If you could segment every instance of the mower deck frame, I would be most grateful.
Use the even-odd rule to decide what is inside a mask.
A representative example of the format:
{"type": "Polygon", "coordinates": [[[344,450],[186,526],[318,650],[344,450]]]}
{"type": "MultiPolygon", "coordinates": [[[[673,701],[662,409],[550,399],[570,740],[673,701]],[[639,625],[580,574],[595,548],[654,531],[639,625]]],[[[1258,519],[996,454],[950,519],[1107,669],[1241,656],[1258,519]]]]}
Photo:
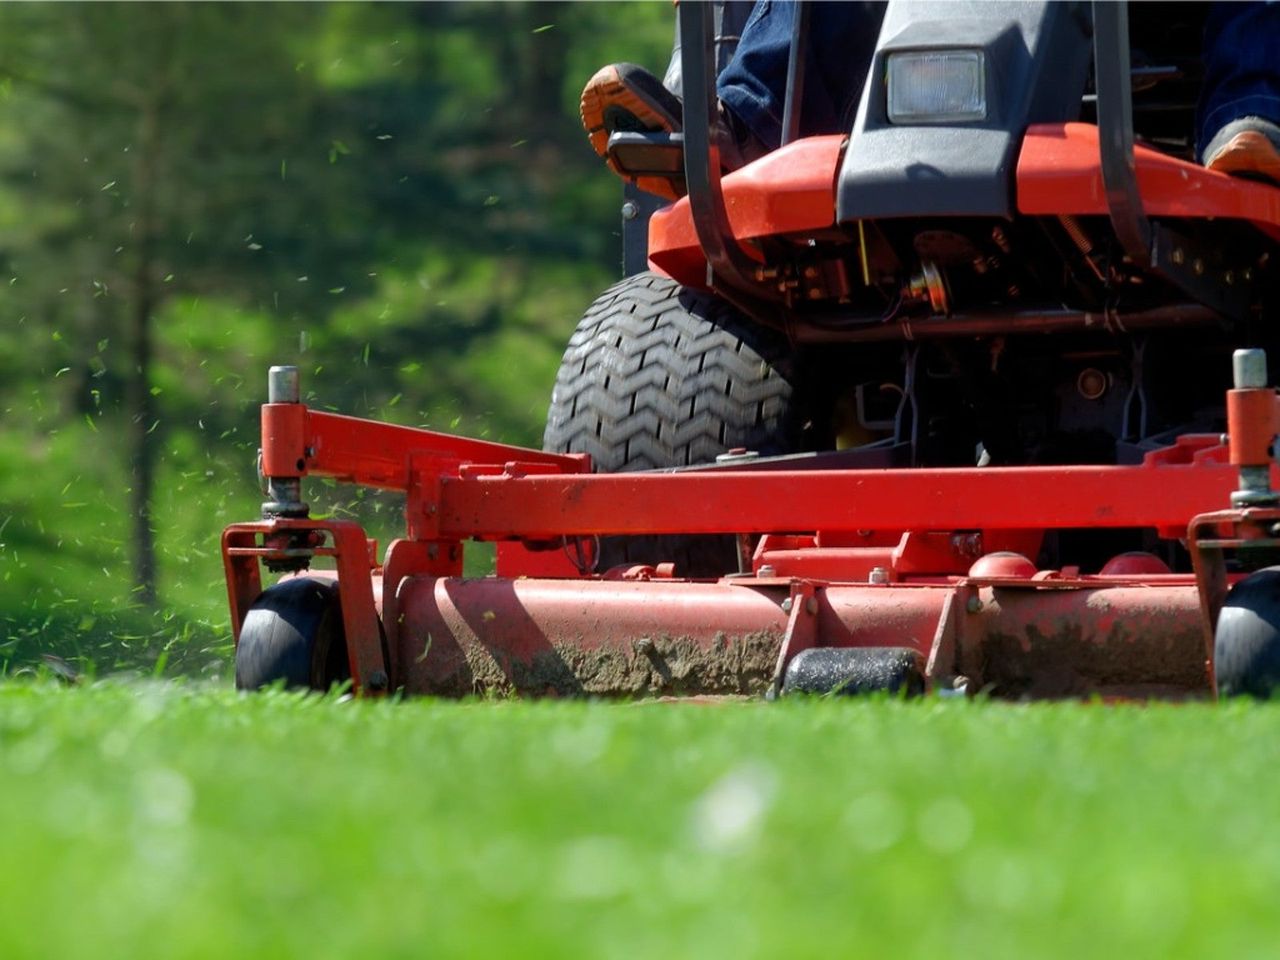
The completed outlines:
{"type": "Polygon", "coordinates": [[[586,457],[554,454],[319,412],[298,403],[267,403],[262,410],[264,474],[274,482],[320,476],[406,493],[406,538],[391,543],[381,563],[362,529],[352,522],[284,516],[227,527],[222,544],[236,637],[249,605],[262,589],[259,563],[298,570],[317,555],[334,557],[335,571],[308,574],[338,579],[352,678],[358,690],[458,695],[491,691],[564,695],[759,694],[777,690],[791,658],[811,647],[908,647],[921,655],[928,684],[1011,695],[1209,695],[1212,624],[1229,579],[1222,552],[1274,535],[1255,507],[1208,514],[1231,499],[1240,466],[1265,467],[1277,417],[1273,390],[1230,390],[1231,439],[1193,434],[1148,455],[1142,465],[947,469],[703,469],[649,474],[593,475],[586,457]],[[680,580],[666,564],[590,572],[591,541],[598,536],[660,533],[760,534],[749,570],[714,581],[680,580]],[[1172,574],[1153,554],[1121,555],[1097,575],[1038,569],[1031,562],[1047,529],[1151,528],[1167,539],[1188,537],[1198,574],[1172,574]],[[497,577],[463,578],[461,545],[467,539],[500,541],[497,577]]]}

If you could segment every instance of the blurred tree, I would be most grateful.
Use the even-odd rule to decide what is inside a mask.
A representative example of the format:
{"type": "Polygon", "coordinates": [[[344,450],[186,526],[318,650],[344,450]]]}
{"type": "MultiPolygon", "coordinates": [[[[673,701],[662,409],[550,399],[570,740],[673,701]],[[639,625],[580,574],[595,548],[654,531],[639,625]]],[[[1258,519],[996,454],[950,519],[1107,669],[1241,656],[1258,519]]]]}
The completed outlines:
{"type": "Polygon", "coordinates": [[[342,189],[299,197],[281,196],[271,146],[306,139],[309,104],[316,98],[308,73],[297,70],[292,47],[298,32],[316,27],[316,7],[261,8],[224,4],[88,4],[69,17],[65,9],[14,4],[0,8],[0,73],[10,97],[21,101],[25,141],[6,156],[5,179],[35,181],[39,188],[14,191],[3,251],[12,279],[10,309],[20,309],[24,324],[50,326],[65,345],[57,358],[96,383],[69,378],[75,396],[124,410],[130,476],[134,582],[141,600],[154,601],[156,569],[151,507],[161,422],[153,374],[155,317],[169,298],[254,279],[254,211],[269,203],[276,226],[314,215],[316,197],[344,197],[342,189]]]}
{"type": "MultiPolygon", "coordinates": [[[[298,362],[326,405],[347,412],[537,444],[558,359],[580,311],[617,272],[619,188],[585,143],[576,115],[580,85],[601,63],[624,58],[662,69],[673,20],[667,3],[0,4],[0,450],[0,625],[50,648],[49,607],[68,608],[79,631],[107,631],[83,610],[123,606],[120,580],[127,543],[136,599],[166,594],[154,621],[169,637],[174,609],[222,621],[216,545],[218,527],[253,510],[252,460],[262,372],[270,362],[298,362]]],[[[353,498],[328,504],[373,521],[353,498]]],[[[0,632],[0,673],[8,652],[0,632]]]]}

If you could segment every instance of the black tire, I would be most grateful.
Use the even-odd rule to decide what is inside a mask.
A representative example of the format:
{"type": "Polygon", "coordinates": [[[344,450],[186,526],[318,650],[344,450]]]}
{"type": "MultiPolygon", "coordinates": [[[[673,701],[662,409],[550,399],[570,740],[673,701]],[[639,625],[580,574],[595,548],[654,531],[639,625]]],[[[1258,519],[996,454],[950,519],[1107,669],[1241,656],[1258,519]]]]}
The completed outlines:
{"type": "Polygon", "coordinates": [[[351,679],[337,584],[333,581],[299,577],[284,580],[266,590],[255,600],[245,617],[235,655],[235,679],[237,690],[254,690],[282,681],[285,687],[328,691],[333,684],[351,679]]]}
{"type": "MultiPolygon", "coordinates": [[[[669,279],[649,272],[630,276],[604,292],[587,311],[570,340],[557,377],[544,436],[546,451],[589,453],[597,472],[622,472],[712,463],[718,454],[740,447],[771,455],[806,450],[813,427],[801,416],[796,358],[785,338],[746,319],[734,308],[713,295],[685,288],[669,279]]],[[[737,548],[732,537],[686,536],[609,537],[602,540],[597,570],[625,563],[675,562],[678,575],[717,576],[737,569],[737,548]]]]}
{"type": "Polygon", "coordinates": [[[1248,696],[1269,700],[1280,685],[1280,567],[1271,567],[1254,573],[1234,586],[1229,592],[1219,615],[1215,633],[1214,671],[1216,689],[1220,696],[1248,696]]]}

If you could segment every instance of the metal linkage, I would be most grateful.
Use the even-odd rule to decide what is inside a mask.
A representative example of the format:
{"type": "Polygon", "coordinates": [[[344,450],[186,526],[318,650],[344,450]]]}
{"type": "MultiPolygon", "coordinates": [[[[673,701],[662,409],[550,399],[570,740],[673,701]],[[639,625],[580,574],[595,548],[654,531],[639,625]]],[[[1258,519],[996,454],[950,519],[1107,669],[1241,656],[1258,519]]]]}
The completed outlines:
{"type": "MultiPolygon", "coordinates": [[[[263,453],[263,470],[266,492],[269,499],[261,505],[264,519],[275,517],[306,517],[309,513],[308,505],[302,501],[300,476],[294,470],[280,475],[267,468],[265,453],[263,453]]],[[[297,366],[271,366],[268,373],[268,404],[273,405],[283,404],[300,405],[300,387],[299,372],[297,366]]],[[[264,451],[270,440],[267,430],[266,407],[263,411],[263,435],[264,451]]]]}
{"type": "Polygon", "coordinates": [[[1231,463],[1239,469],[1239,488],[1231,494],[1231,502],[1234,507],[1275,506],[1280,503],[1280,497],[1271,487],[1271,464],[1274,458],[1274,445],[1277,429],[1277,401],[1275,391],[1268,386],[1266,353],[1260,349],[1242,349],[1234,351],[1232,359],[1234,388],[1227,396],[1228,431],[1231,463]]]}
{"type": "MultiPolygon", "coordinates": [[[[273,366],[273,381],[279,388],[270,397],[292,397],[285,400],[272,399],[262,407],[262,470],[269,489],[300,501],[300,483],[303,476],[321,476],[381,489],[421,492],[420,476],[426,473],[437,476],[456,472],[464,464],[488,465],[517,472],[581,473],[590,471],[590,458],[581,454],[558,454],[486,441],[480,441],[422,429],[315,411],[298,402],[297,368],[273,366]]],[[[290,516],[283,511],[272,511],[270,516],[290,516]]],[[[273,508],[281,498],[273,493],[273,508]]]]}

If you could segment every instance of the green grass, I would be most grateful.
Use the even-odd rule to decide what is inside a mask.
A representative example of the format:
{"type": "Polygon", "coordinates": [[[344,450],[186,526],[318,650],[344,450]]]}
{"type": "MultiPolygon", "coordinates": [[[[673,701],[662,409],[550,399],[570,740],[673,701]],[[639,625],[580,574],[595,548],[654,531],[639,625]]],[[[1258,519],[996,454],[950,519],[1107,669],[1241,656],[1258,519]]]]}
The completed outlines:
{"type": "Polygon", "coordinates": [[[6,869],[0,872],[0,957],[40,957],[829,956],[1136,957],[1271,956],[1279,934],[1280,838],[1271,828],[1280,774],[1280,710],[1245,706],[1123,707],[922,702],[743,704],[721,707],[563,703],[361,703],[279,694],[239,697],[221,689],[109,683],[69,691],[35,682],[0,685],[0,826],[6,869]]]}

